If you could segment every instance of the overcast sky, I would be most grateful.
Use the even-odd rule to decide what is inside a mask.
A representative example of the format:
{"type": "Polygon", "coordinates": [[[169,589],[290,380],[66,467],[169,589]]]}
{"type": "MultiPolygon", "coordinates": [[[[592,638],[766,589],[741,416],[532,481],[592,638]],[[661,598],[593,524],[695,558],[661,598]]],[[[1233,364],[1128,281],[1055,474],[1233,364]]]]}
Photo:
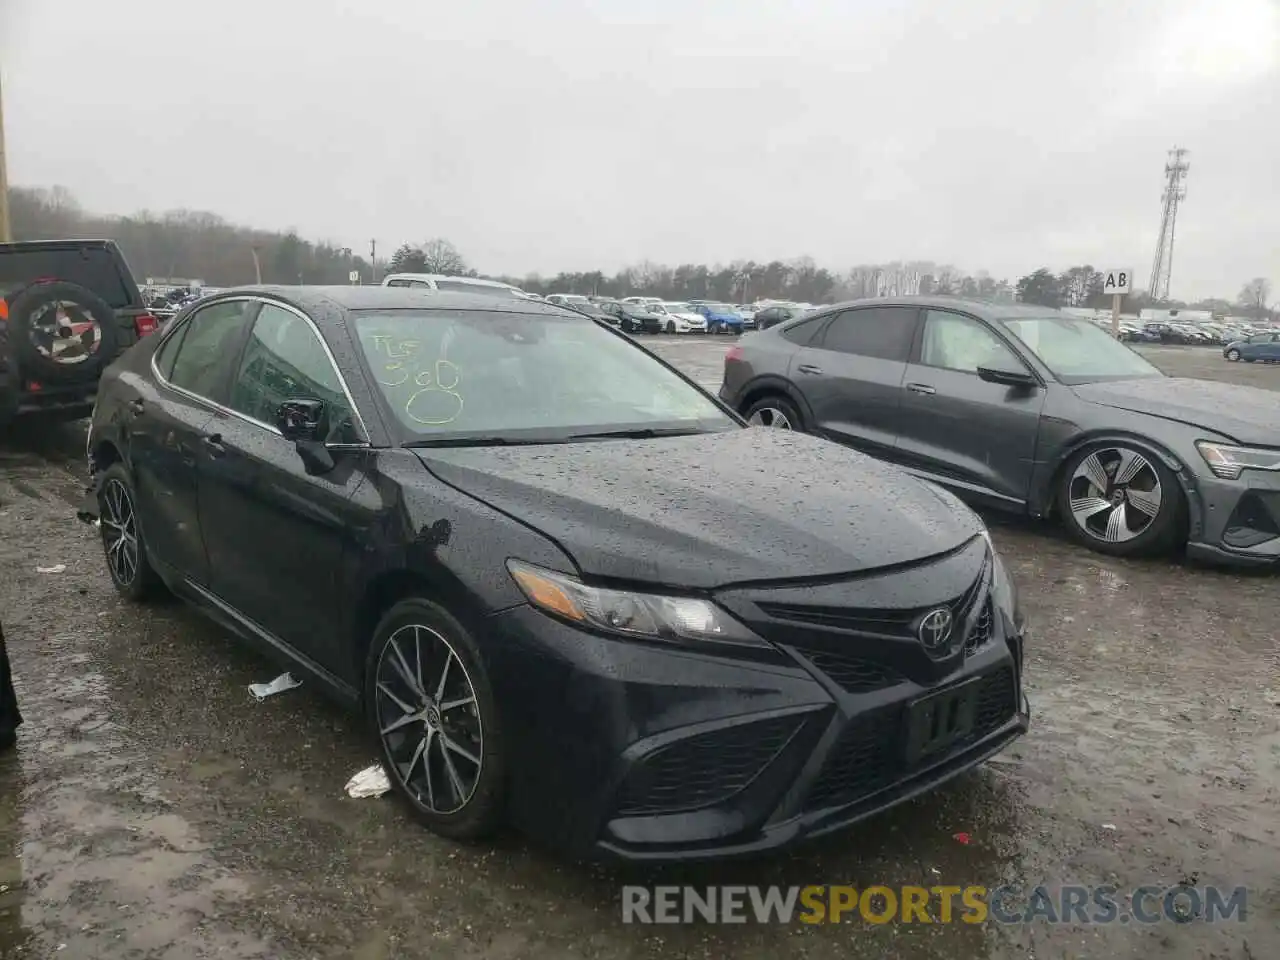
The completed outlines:
{"type": "Polygon", "coordinates": [[[1280,0],[958,0],[537,0],[463,0],[451,4],[316,0],[222,0],[214,5],[148,0],[0,0],[0,50],[11,183],[68,186],[88,208],[111,213],[186,207],[364,249],[445,235],[481,271],[506,273],[618,267],[644,259],[667,263],[810,257],[831,268],[899,259],[932,259],[1013,279],[1038,265],[1131,266],[1145,287],[1159,224],[1162,166],[1175,143],[1192,150],[1187,196],[1178,224],[1174,296],[1234,295],[1249,277],[1267,275],[1280,287],[1280,0]]]}

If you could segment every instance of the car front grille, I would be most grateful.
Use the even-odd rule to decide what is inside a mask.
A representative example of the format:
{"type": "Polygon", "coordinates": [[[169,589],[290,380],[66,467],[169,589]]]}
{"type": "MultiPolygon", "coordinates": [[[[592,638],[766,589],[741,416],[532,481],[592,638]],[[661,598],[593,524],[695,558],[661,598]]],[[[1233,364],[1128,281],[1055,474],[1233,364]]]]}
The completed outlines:
{"type": "Polygon", "coordinates": [[[853,693],[867,693],[897,685],[905,680],[901,674],[886,665],[867,659],[824,650],[797,648],[799,652],[819,670],[844,690],[853,693]]]}
{"type": "Polygon", "coordinates": [[[693,736],[659,748],[635,763],[628,772],[621,789],[618,804],[618,816],[649,816],[701,809],[726,800],[744,788],[780,754],[803,723],[803,717],[788,716],[750,722],[693,736]]]}
{"type": "MultiPolygon", "coordinates": [[[[810,811],[845,805],[866,797],[912,772],[905,759],[905,705],[898,705],[853,717],[837,742],[807,796],[805,808],[810,811]]],[[[972,732],[965,740],[953,745],[949,753],[930,762],[944,760],[997,730],[1011,719],[1017,711],[1016,685],[1013,668],[1003,667],[984,676],[978,695],[972,732]]]]}

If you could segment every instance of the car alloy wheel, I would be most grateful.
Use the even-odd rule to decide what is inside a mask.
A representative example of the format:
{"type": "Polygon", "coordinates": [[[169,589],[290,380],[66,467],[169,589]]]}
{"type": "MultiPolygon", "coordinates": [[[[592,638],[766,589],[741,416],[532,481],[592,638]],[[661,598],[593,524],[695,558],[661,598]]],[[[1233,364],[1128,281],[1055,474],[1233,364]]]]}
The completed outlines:
{"type": "Polygon", "coordinates": [[[1076,539],[1100,552],[1121,556],[1128,556],[1169,550],[1180,535],[1185,535],[1186,519],[1185,500],[1176,477],[1155,453],[1131,445],[1113,442],[1100,444],[1077,453],[1067,464],[1058,492],[1058,508],[1069,530],[1076,539]]]}
{"type": "Polygon", "coordinates": [[[793,429],[792,423],[784,411],[774,406],[765,405],[755,408],[748,419],[748,423],[753,426],[759,426],[785,430],[793,429]]]}
{"type": "Polygon", "coordinates": [[[428,626],[412,623],[396,629],[384,642],[377,664],[375,715],[389,769],[426,813],[442,816],[457,814],[472,801],[484,769],[484,734],[474,685],[462,660],[443,634],[428,626]]]}
{"type": "Polygon", "coordinates": [[[140,571],[139,562],[140,554],[136,518],[131,494],[122,481],[111,477],[104,483],[100,493],[100,528],[108,565],[114,581],[123,589],[128,589],[137,581],[140,571]]]}
{"type": "Polygon", "coordinates": [[[1239,361],[1241,357],[1239,350],[1235,349],[1230,349],[1226,355],[1228,360],[1233,361],[1239,361]]]}

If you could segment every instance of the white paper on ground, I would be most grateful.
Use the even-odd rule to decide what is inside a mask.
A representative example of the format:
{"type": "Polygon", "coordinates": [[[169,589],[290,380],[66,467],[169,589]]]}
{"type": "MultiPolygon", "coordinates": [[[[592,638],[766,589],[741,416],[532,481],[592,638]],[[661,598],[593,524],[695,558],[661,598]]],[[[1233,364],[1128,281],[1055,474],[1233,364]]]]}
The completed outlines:
{"type": "Polygon", "coordinates": [[[348,795],[353,798],[363,798],[380,796],[390,791],[391,786],[385,771],[380,763],[364,769],[355,774],[347,783],[345,788],[348,795]]]}
{"type": "Polygon", "coordinates": [[[257,683],[249,685],[249,692],[259,701],[279,693],[301,686],[301,682],[292,677],[291,673],[285,672],[269,683],[257,683]]]}

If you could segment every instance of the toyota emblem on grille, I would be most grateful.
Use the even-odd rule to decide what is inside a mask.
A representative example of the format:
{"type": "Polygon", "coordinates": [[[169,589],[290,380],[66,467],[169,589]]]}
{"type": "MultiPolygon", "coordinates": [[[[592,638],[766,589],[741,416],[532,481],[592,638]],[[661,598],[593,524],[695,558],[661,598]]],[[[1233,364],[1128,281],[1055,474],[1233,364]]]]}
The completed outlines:
{"type": "Polygon", "coordinates": [[[927,613],[921,620],[917,629],[918,638],[927,651],[931,653],[936,653],[944,650],[951,636],[953,618],[950,610],[946,608],[938,608],[927,613]]]}

